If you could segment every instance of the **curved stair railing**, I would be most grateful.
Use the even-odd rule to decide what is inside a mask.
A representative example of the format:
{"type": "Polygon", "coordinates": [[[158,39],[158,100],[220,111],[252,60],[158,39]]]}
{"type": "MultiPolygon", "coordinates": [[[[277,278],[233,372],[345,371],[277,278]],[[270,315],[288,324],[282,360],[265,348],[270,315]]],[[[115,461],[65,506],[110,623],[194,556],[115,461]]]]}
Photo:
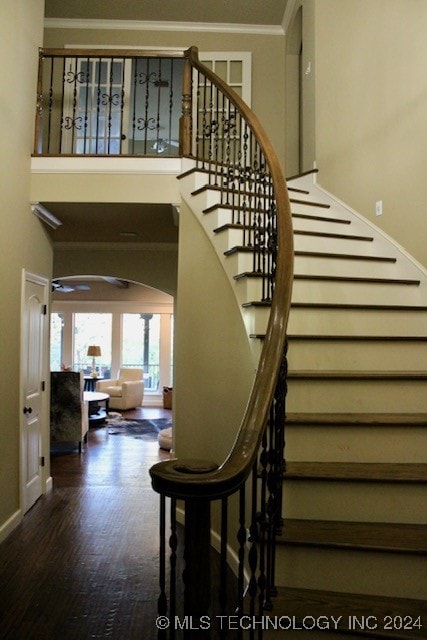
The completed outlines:
{"type": "MultiPolygon", "coordinates": [[[[256,116],[233,90],[198,60],[196,48],[191,48],[185,53],[183,104],[180,135],[182,155],[193,160],[193,171],[206,175],[206,188],[218,193],[218,206],[230,211],[231,225],[242,229],[242,250],[253,253],[253,272],[247,275],[262,278],[262,296],[254,305],[271,306],[269,321],[251,394],[232,449],[223,464],[200,460],[170,460],[156,464],[150,470],[153,488],[160,494],[160,594],[158,604],[159,616],[169,616],[169,631],[160,630],[160,637],[174,637],[178,628],[190,631],[207,621],[203,616],[216,616],[215,626],[220,637],[227,637],[226,616],[259,615],[270,607],[275,588],[274,565],[274,540],[281,523],[281,492],[283,467],[286,382],[286,330],[291,298],[293,263],[292,223],[285,179],[275,152],[256,116]],[[211,526],[211,503],[220,502],[220,555],[218,569],[212,569],[210,536],[211,526]],[[180,561],[180,530],[177,526],[177,500],[185,504],[183,591],[182,610],[178,576],[180,561]],[[238,559],[236,592],[230,594],[227,586],[229,548],[234,549],[238,559]],[[166,541],[166,498],[170,499],[170,523],[169,546],[166,541]],[[214,586],[217,598],[211,597],[212,570],[218,570],[219,584],[214,586]],[[232,518],[237,503],[236,523],[232,518]]],[[[237,636],[242,636],[244,628],[240,626],[237,636]]]]}

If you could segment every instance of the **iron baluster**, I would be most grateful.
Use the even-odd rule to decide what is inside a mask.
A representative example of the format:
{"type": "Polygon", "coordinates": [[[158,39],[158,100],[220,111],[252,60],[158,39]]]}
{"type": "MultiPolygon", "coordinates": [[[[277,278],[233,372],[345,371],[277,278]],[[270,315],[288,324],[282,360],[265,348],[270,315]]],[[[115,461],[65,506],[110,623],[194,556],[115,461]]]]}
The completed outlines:
{"type": "MultiPolygon", "coordinates": [[[[177,553],[178,540],[177,535],[176,508],[176,499],[171,497],[170,514],[170,524],[171,532],[169,540],[170,554],[170,590],[169,597],[170,607],[169,616],[170,620],[175,620],[177,599],[176,588],[176,575],[177,553]]],[[[175,635],[173,623],[170,630],[170,639],[174,638],[175,635]]]]}
{"type": "MultiPolygon", "coordinates": [[[[166,577],[166,548],[165,539],[166,533],[165,529],[166,521],[166,499],[164,494],[160,494],[160,506],[159,529],[160,542],[159,557],[159,582],[160,592],[157,604],[157,609],[159,616],[167,616],[166,577]]],[[[167,638],[167,634],[166,630],[158,629],[158,640],[164,640],[167,638]]]]}

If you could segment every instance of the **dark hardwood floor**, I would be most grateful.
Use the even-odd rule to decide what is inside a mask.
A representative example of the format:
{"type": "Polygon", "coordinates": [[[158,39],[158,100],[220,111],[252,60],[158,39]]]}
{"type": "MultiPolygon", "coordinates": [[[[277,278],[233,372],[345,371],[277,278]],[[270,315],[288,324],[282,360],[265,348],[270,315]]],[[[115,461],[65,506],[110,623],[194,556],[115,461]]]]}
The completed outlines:
{"type": "MultiPolygon", "coordinates": [[[[119,640],[150,640],[158,637],[155,622],[157,613],[159,536],[158,531],[159,496],[151,489],[149,469],[158,460],[168,458],[169,454],[159,449],[156,438],[149,440],[108,434],[105,427],[90,430],[87,444],[81,456],[77,452],[56,454],[51,461],[51,473],[54,480],[54,490],[39,499],[17,528],[0,546],[0,639],[5,640],[72,640],[106,639],[119,640]]],[[[143,408],[126,414],[130,417],[159,418],[172,415],[170,411],[159,408],[143,408]]]]}

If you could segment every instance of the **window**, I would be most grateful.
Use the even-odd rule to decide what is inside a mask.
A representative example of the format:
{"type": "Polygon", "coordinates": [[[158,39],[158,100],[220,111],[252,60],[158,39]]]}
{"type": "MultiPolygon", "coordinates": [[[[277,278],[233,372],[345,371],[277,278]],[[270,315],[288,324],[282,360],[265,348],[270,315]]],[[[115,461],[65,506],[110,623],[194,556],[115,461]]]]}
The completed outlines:
{"type": "Polygon", "coordinates": [[[249,107],[251,104],[251,52],[199,52],[200,61],[213,71],[231,87],[246,103],[249,107]]]}
{"type": "Polygon", "coordinates": [[[96,361],[96,368],[100,375],[106,377],[110,377],[111,367],[112,322],[112,313],[74,313],[74,353],[73,358],[74,370],[78,371],[83,370],[89,374],[91,370],[92,358],[86,354],[89,345],[98,345],[101,349],[101,355],[96,361]]]}
{"type": "Polygon", "coordinates": [[[159,390],[160,370],[160,326],[161,314],[139,313],[141,314],[123,314],[122,349],[122,356],[121,358],[123,367],[142,367],[144,371],[144,376],[145,390],[155,392],[159,390]]]}
{"type": "Polygon", "coordinates": [[[52,313],[51,316],[50,343],[50,369],[53,371],[59,371],[64,360],[63,357],[63,336],[64,316],[60,313],[52,313]]]}

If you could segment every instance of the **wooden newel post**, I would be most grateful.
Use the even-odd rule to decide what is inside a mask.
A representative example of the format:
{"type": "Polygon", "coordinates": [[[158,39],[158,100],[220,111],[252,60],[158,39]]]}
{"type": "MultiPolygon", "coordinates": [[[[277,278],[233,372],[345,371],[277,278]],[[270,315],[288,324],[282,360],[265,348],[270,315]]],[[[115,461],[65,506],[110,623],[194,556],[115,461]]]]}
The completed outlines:
{"type": "Polygon", "coordinates": [[[34,148],[34,152],[41,154],[43,151],[42,144],[43,146],[43,131],[42,126],[43,104],[43,85],[42,87],[43,79],[43,56],[42,49],[39,49],[39,64],[38,68],[37,91],[37,97],[36,116],[35,127],[34,148]]]}
{"type": "Polygon", "coordinates": [[[185,561],[184,576],[184,610],[185,616],[189,616],[193,623],[193,629],[197,627],[202,616],[208,616],[210,612],[211,598],[211,553],[210,530],[211,526],[210,519],[210,501],[205,499],[186,499],[185,504],[185,542],[184,557],[185,561]]]}
{"type": "Polygon", "coordinates": [[[192,146],[191,142],[192,122],[191,114],[192,108],[192,68],[190,60],[187,55],[184,60],[183,79],[182,111],[182,115],[180,121],[180,156],[191,156],[191,150],[192,146]]]}

